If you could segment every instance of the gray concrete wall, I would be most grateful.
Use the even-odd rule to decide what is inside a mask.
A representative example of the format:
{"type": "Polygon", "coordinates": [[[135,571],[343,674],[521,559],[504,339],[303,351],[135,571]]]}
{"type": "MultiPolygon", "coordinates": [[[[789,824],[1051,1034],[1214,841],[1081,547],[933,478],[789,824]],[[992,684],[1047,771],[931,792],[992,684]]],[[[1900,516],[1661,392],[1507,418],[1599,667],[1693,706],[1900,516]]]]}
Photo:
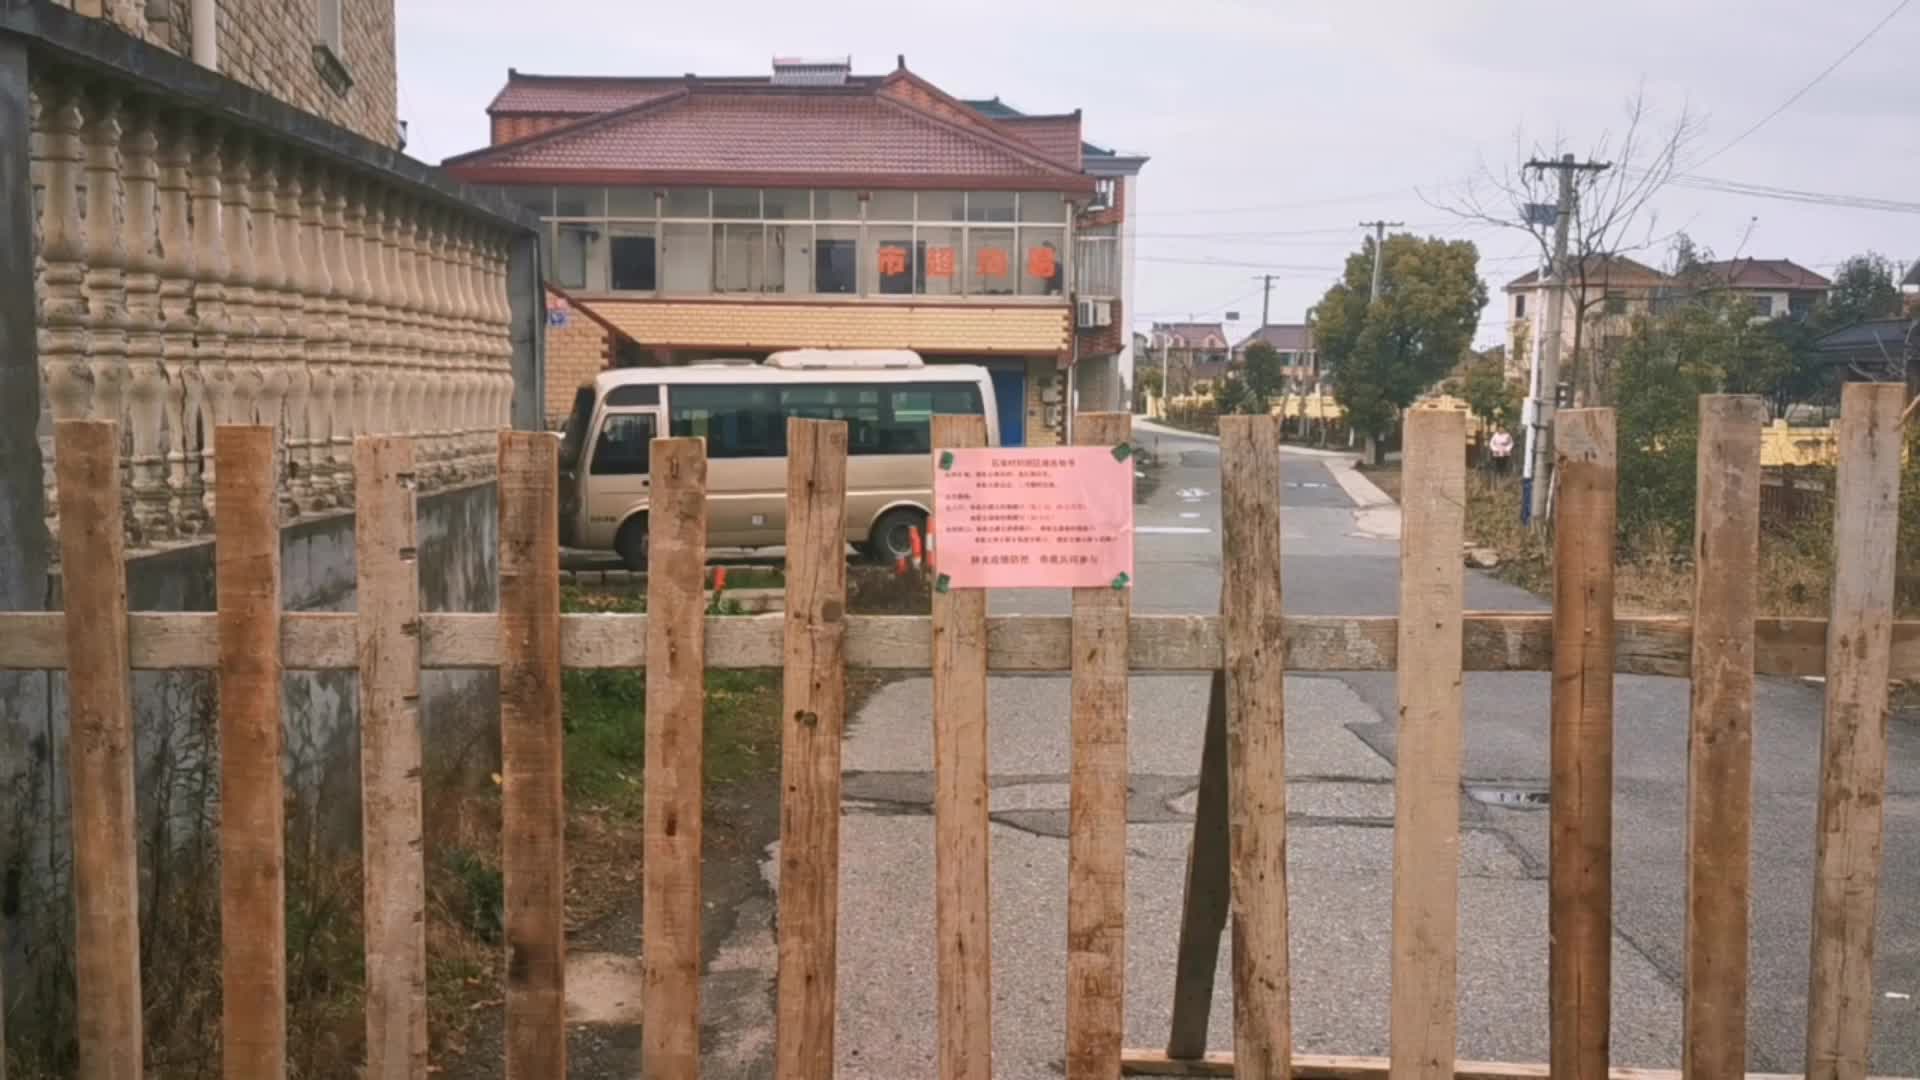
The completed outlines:
{"type": "MultiPolygon", "coordinates": [[[[9,942],[24,942],[37,897],[62,891],[70,841],[65,678],[59,673],[0,674],[0,913],[9,942]]],[[[144,888],[153,886],[156,837],[186,835],[192,823],[217,820],[217,682],[209,672],[136,672],[133,677],[144,888]]],[[[285,758],[290,794],[298,801],[293,819],[317,842],[350,850],[357,845],[359,818],[356,676],[348,672],[289,672],[284,680],[285,758]]],[[[497,604],[497,499],[492,483],[421,497],[416,521],[423,611],[489,611],[497,604]]],[[[428,781],[454,773],[493,770],[498,762],[498,678],[492,671],[428,671],[422,677],[422,730],[428,781]]],[[[345,514],[301,523],[283,532],[283,605],[290,611],[352,611],[355,606],[353,517],[345,514]]],[[[198,544],[131,560],[127,570],[130,610],[213,611],[215,598],[212,544],[198,544]]],[[[45,585],[50,607],[59,607],[58,577],[45,585]]]]}

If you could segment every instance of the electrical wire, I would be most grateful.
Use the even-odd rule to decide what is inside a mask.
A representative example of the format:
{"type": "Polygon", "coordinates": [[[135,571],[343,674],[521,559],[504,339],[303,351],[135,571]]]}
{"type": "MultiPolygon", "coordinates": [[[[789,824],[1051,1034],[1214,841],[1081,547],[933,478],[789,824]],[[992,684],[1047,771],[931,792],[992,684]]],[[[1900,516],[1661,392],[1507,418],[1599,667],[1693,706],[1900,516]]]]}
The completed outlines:
{"type": "Polygon", "coordinates": [[[1836,59],[1797,90],[1778,106],[1732,140],[1700,161],[1692,163],[1689,168],[1697,168],[1715,159],[1759,130],[1797,102],[1807,93],[1831,74],[1863,47],[1897,16],[1911,4],[1913,0],[1898,0],[1892,9],[1836,59]]]}

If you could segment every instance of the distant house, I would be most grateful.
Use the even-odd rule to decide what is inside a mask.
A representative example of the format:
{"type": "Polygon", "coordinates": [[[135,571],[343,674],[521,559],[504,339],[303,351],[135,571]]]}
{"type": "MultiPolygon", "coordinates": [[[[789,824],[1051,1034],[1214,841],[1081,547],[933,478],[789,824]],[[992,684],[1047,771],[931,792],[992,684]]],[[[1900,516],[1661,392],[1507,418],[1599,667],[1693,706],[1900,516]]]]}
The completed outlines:
{"type": "Polygon", "coordinates": [[[1309,392],[1317,388],[1320,375],[1316,350],[1313,344],[1311,327],[1306,324],[1268,324],[1251,333],[1234,347],[1232,355],[1234,366],[1244,365],[1246,349],[1255,342],[1264,342],[1279,353],[1290,392],[1309,392]]]}
{"type": "MultiPolygon", "coordinates": [[[[1583,316],[1587,325],[1578,338],[1590,348],[1624,336],[1630,329],[1633,316],[1652,312],[1655,302],[1673,282],[1664,272],[1624,256],[1591,258],[1583,273],[1572,273],[1561,324],[1562,353],[1571,352],[1576,340],[1576,328],[1583,316]]],[[[1543,282],[1537,269],[1515,278],[1505,286],[1509,308],[1508,353],[1522,372],[1531,363],[1536,325],[1540,325],[1551,297],[1551,283],[1543,282]]]]}
{"type": "Polygon", "coordinates": [[[1805,317],[1833,285],[1830,279],[1789,259],[1758,259],[1745,258],[1704,263],[1699,272],[1714,287],[1723,288],[1743,295],[1752,304],[1756,317],[1769,318],[1785,315],[1796,319],[1805,317]]]}
{"type": "Polygon", "coordinates": [[[1909,394],[1920,393],[1920,318],[1897,317],[1865,320],[1823,335],[1814,342],[1814,347],[1823,361],[1841,370],[1840,381],[1905,381],[1909,388],[1909,394]]]}
{"type": "Polygon", "coordinates": [[[1229,367],[1230,346],[1222,323],[1156,323],[1152,325],[1150,362],[1161,363],[1168,374],[1168,388],[1171,393],[1184,394],[1209,388],[1224,378],[1229,367]]]}

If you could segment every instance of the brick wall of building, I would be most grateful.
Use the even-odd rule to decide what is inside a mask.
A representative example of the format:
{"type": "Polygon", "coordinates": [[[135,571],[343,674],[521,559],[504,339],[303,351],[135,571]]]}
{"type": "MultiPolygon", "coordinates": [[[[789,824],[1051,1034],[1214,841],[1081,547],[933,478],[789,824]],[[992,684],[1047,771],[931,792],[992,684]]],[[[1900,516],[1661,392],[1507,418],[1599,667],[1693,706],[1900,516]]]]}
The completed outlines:
{"type": "MultiPolygon", "coordinates": [[[[314,52],[320,37],[320,5],[329,0],[216,0],[221,73],[383,145],[398,143],[397,71],[395,51],[395,0],[340,0],[344,55],[338,57],[351,86],[332,86],[314,52]]],[[[190,0],[54,0],[85,15],[104,18],[151,43],[186,57],[192,53],[190,0]]]]}
{"type": "Polygon", "coordinates": [[[571,408],[576,388],[592,379],[610,363],[610,336],[604,328],[576,311],[571,311],[565,327],[549,326],[546,332],[547,379],[545,393],[545,413],[549,427],[562,425],[571,408]]]}

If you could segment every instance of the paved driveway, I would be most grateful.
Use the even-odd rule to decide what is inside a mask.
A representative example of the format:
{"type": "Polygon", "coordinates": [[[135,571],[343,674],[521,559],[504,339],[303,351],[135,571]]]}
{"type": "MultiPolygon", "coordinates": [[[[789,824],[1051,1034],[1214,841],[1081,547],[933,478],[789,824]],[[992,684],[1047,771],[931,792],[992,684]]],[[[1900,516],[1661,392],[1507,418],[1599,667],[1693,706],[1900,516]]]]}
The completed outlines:
{"type": "MultiPolygon", "coordinates": [[[[1290,677],[1286,687],[1295,1034],[1301,1051],[1380,1054],[1386,1051],[1395,715],[1391,674],[1290,677]]],[[[915,677],[886,687],[857,716],[848,743],[842,874],[839,1076],[880,1080],[935,1076],[930,680],[915,677]]],[[[995,1075],[1010,1080],[1058,1077],[1063,1048],[1069,682],[1063,677],[994,677],[990,684],[995,1075]]],[[[1617,1064],[1678,1067],[1679,1045],[1686,683],[1673,679],[1621,677],[1617,692],[1614,1055],[1617,1064]]],[[[1459,1053],[1468,1058],[1544,1062],[1546,1054],[1546,813],[1504,807],[1463,799],[1459,1053]]],[[[1800,1070],[1820,693],[1795,681],[1762,680],[1757,697],[1752,1070],[1800,1070]]],[[[1130,1045],[1164,1044],[1207,687],[1203,676],[1136,676],[1131,683],[1127,1024],[1130,1045]]],[[[1397,510],[1351,472],[1344,458],[1287,450],[1283,467],[1284,586],[1288,609],[1300,613],[1392,613],[1397,607],[1397,510]]],[[[1136,612],[1217,611],[1220,557],[1217,445],[1208,439],[1141,431],[1168,467],[1138,513],[1136,612]]],[[[1896,720],[1878,965],[1875,1072],[1920,1074],[1920,1006],[1920,966],[1920,729],[1896,720]]],[[[1472,674],[1466,679],[1468,788],[1545,786],[1548,741],[1548,677],[1534,674],[1472,674]]],[[[1477,609],[1539,608],[1533,595],[1470,572],[1467,603],[1477,609]]],[[[1066,612],[1066,593],[997,593],[994,612],[1066,612]]],[[[1223,984],[1213,1013],[1212,1046],[1231,1047],[1229,999],[1223,984]]]]}

